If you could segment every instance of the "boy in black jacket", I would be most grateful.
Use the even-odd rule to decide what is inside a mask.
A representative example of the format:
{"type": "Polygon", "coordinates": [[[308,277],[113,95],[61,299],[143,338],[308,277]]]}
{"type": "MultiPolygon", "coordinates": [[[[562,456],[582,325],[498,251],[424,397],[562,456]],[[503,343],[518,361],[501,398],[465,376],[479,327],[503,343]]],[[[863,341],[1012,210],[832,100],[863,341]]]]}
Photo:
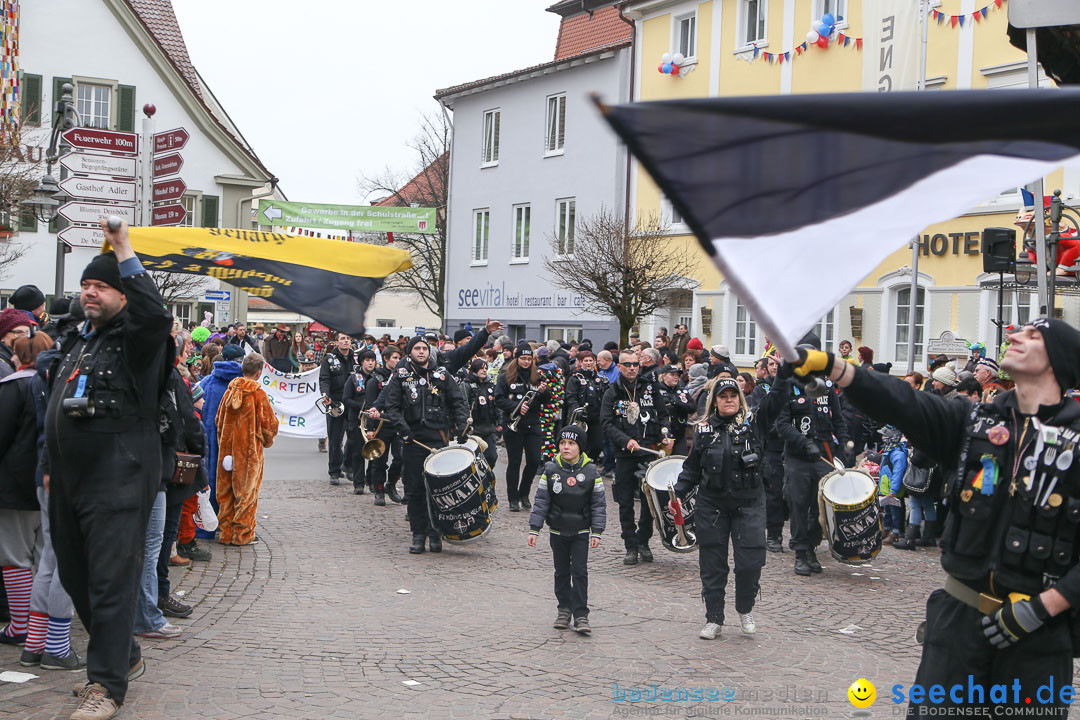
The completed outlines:
{"type": "Polygon", "coordinates": [[[588,622],[587,591],[587,563],[589,547],[597,548],[606,523],[606,498],[602,479],[596,466],[581,450],[587,434],[580,426],[570,425],[559,432],[559,458],[547,463],[537,489],[530,518],[529,547],[535,547],[538,534],[546,521],[550,528],[550,544],[553,552],[555,569],[555,592],[558,603],[558,612],[553,628],[566,630],[574,616],[574,631],[587,636],[592,632],[588,622]]]}

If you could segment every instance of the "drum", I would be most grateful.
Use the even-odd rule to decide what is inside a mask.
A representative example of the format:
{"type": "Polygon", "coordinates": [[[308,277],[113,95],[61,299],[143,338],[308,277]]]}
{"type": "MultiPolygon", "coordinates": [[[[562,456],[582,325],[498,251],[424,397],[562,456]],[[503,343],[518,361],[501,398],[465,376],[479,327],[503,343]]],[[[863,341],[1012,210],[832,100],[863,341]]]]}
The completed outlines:
{"type": "Polygon", "coordinates": [[[498,507],[498,503],[495,488],[496,477],[493,468],[489,465],[484,452],[486,444],[482,439],[474,435],[469,435],[463,443],[451,442],[451,446],[463,447],[473,452],[478,469],[482,472],[485,496],[492,513],[498,507]]]}
{"type": "Polygon", "coordinates": [[[824,531],[829,541],[831,555],[838,561],[849,564],[859,564],[871,561],[881,549],[882,541],[881,513],[877,500],[877,484],[869,473],[856,469],[849,469],[843,471],[835,470],[822,478],[819,488],[819,502],[824,531]]]}
{"type": "Polygon", "coordinates": [[[674,552],[691,552],[697,549],[696,537],[693,531],[693,512],[697,491],[695,486],[682,501],[684,520],[683,532],[681,537],[673,515],[668,506],[670,495],[669,490],[675,486],[686,456],[673,455],[651,462],[648,466],[642,482],[642,491],[651,511],[657,531],[664,547],[674,552]]]}
{"type": "Polygon", "coordinates": [[[450,446],[431,453],[424,462],[424,480],[427,491],[428,509],[432,527],[447,541],[453,543],[466,543],[480,538],[490,529],[492,522],[490,497],[494,494],[483,468],[478,465],[474,451],[464,446],[450,446]]]}

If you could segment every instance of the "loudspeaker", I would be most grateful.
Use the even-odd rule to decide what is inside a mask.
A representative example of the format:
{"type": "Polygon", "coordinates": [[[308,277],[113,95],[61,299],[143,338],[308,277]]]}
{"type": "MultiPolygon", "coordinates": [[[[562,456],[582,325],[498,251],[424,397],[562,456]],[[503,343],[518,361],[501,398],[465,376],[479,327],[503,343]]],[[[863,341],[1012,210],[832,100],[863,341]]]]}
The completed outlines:
{"type": "Polygon", "coordinates": [[[1015,229],[993,227],[984,229],[982,236],[983,270],[989,273],[1011,273],[1015,271],[1016,255],[1016,233],[1015,229]]]}

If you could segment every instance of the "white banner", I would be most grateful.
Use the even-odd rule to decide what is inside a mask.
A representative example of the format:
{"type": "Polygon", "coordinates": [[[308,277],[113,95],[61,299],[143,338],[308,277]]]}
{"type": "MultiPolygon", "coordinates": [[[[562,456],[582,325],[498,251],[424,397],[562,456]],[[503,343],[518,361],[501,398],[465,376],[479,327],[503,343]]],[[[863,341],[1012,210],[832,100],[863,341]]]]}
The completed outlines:
{"type": "Polygon", "coordinates": [[[884,92],[917,90],[918,81],[919,23],[920,10],[918,0],[863,0],[863,90],[884,92]]]}
{"type": "Polygon", "coordinates": [[[282,373],[266,363],[260,379],[261,386],[267,394],[279,420],[279,434],[301,437],[322,438],[326,436],[326,425],[325,416],[316,408],[316,401],[322,397],[319,391],[319,368],[302,373],[294,374],[282,373]]]}

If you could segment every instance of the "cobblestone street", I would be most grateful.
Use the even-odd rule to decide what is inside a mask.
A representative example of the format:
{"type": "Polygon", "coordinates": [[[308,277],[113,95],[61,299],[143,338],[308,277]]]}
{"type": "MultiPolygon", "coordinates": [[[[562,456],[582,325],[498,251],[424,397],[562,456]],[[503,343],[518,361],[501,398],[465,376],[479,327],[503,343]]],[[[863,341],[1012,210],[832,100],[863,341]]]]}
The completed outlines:
{"type": "MultiPolygon", "coordinates": [[[[613,693],[651,687],[735,689],[736,699],[729,702],[670,702],[663,714],[713,716],[748,708],[787,710],[783,717],[850,717],[854,711],[846,697],[847,687],[860,676],[870,679],[879,689],[874,717],[891,717],[900,709],[889,701],[889,686],[912,682],[920,651],[913,638],[926,596],[942,579],[936,552],[884,549],[872,567],[849,568],[823,556],[825,574],[802,580],[792,574],[793,553],[768,556],[754,637],[741,636],[732,606],[722,639],[708,643],[696,637],[704,621],[695,554],[676,555],[653,543],[657,562],[624,568],[614,502],[603,543],[590,559],[591,638],[550,628],[555,611],[551,557],[546,542],[527,548],[527,515],[499,510],[496,527],[479,544],[447,547],[441,555],[408,556],[409,535],[403,506],[373,507],[371,495],[353,496],[349,486],[329,487],[316,442],[282,438],[269,452],[259,511],[259,545],[237,549],[210,543],[213,561],[174,571],[177,590],[196,607],[193,617],[175,622],[185,631],[179,640],[142,640],[148,671],[133,684],[121,718],[595,718],[628,715],[648,704],[613,700],[613,693]]],[[[75,706],[69,687],[84,674],[34,670],[40,677],[24,684],[0,683],[0,717],[33,719],[66,718],[75,706]]],[[[1,647],[0,671],[20,671],[17,648],[1,647]]],[[[76,621],[75,645],[82,653],[87,637],[76,621]]]]}

